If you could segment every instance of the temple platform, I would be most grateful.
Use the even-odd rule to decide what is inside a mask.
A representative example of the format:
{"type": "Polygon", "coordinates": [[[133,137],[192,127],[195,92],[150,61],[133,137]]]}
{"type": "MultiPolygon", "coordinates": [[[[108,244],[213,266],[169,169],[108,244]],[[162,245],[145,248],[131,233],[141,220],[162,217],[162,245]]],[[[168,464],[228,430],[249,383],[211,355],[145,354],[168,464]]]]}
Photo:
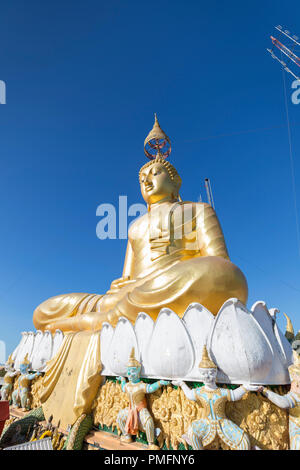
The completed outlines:
{"type": "MultiPolygon", "coordinates": [[[[102,431],[93,430],[85,436],[84,442],[83,449],[88,450],[147,450],[147,446],[140,443],[135,442],[129,443],[125,443],[121,442],[119,438],[113,434],[108,432],[102,431]]],[[[24,417],[28,412],[21,409],[10,406],[10,417],[14,417],[19,419],[24,417]]],[[[66,435],[67,431],[60,428],[59,431],[66,435]]],[[[45,422],[40,424],[47,424],[45,422]]]]}

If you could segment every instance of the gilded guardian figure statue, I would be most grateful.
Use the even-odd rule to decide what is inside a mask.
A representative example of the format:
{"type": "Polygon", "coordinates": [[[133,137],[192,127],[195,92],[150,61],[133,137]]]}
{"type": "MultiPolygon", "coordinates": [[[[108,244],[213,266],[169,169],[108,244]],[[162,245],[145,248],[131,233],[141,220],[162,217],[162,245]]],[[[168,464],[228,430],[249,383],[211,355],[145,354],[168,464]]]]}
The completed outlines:
{"type": "Polygon", "coordinates": [[[225,388],[221,388],[216,385],[217,371],[217,367],[209,357],[205,345],[203,349],[202,359],[199,365],[200,378],[205,385],[191,390],[184,381],[172,381],[173,384],[181,387],[188,400],[197,401],[203,409],[203,418],[197,420],[192,423],[188,430],[187,436],[183,436],[194,450],[202,450],[213,442],[217,436],[225,446],[231,450],[250,450],[251,445],[248,435],[237,425],[227,418],[225,407],[227,401],[236,401],[241,399],[247,391],[260,391],[262,387],[248,384],[241,386],[233,391],[225,388]]]}
{"type": "Polygon", "coordinates": [[[104,322],[110,322],[114,327],[121,315],[134,322],[139,312],[143,311],[148,314],[155,320],[162,307],[168,307],[181,317],[190,303],[198,302],[216,315],[223,303],[229,298],[235,297],[246,304],[248,292],[246,279],[240,269],[230,261],[221,227],[215,212],[211,206],[205,203],[183,202],[180,197],[181,178],[173,165],[166,160],[171,150],[169,139],[160,127],[156,117],[154,127],[147,137],[144,145],[146,156],[152,159],[142,167],[139,173],[139,178],[142,195],[148,207],[148,212],[136,220],[129,229],[128,242],[122,277],[113,281],[109,290],[103,295],[80,293],[61,295],[48,299],[36,308],[33,319],[36,328],[42,330],[48,329],[52,331],[59,329],[65,332],[75,332],[84,330],[95,331],[99,330],[104,322]]]}
{"type": "Polygon", "coordinates": [[[136,361],[134,347],[131,352],[130,359],[127,368],[128,383],[124,377],[118,377],[118,379],[121,383],[122,391],[126,393],[129,399],[129,407],[121,410],[118,415],[117,420],[118,425],[121,431],[121,441],[128,443],[132,441],[132,435],[137,435],[139,430],[144,431],[146,434],[149,450],[157,450],[160,448],[155,444],[156,432],[153,419],[147,407],[146,394],[153,393],[163,386],[169,384],[169,381],[161,380],[152,384],[147,384],[140,380],[141,365],[137,360],[136,361]]]}
{"type": "Polygon", "coordinates": [[[20,365],[20,371],[21,375],[17,378],[17,388],[13,391],[12,396],[13,407],[20,407],[24,409],[29,409],[29,403],[28,403],[31,386],[31,381],[37,377],[43,375],[39,372],[29,373],[30,366],[30,362],[28,358],[28,354],[27,353],[20,365]]]}

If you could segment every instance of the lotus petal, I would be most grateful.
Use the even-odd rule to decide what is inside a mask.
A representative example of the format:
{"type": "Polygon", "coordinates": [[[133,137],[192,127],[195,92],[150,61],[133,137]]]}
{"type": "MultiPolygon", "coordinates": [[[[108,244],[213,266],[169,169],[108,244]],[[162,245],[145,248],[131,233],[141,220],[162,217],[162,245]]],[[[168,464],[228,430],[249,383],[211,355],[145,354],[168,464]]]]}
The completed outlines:
{"type": "Polygon", "coordinates": [[[136,348],[135,349],[135,356],[138,361],[139,359],[139,353],[137,340],[134,329],[132,325],[129,320],[121,316],[116,326],[109,350],[109,360],[110,370],[112,370],[115,375],[120,375],[125,376],[127,372],[127,365],[129,360],[130,354],[132,347],[136,348]]]}
{"type": "MultiPolygon", "coordinates": [[[[289,367],[293,362],[293,351],[291,345],[283,333],[278,326],[276,322],[274,324],[274,332],[284,359],[284,363],[286,367],[289,367]]],[[[270,308],[269,311],[270,315],[276,320],[278,312],[280,314],[280,310],[276,308],[270,308]]]]}
{"type": "Polygon", "coordinates": [[[41,341],[39,350],[37,356],[36,358],[35,356],[35,363],[36,367],[35,370],[44,371],[46,368],[46,362],[50,360],[52,356],[53,342],[53,340],[52,335],[50,331],[46,330],[47,331],[44,331],[43,337],[41,341]]]}
{"type": "Polygon", "coordinates": [[[276,321],[276,314],[280,311],[277,309],[272,309],[268,310],[264,301],[258,301],[252,306],[251,310],[252,314],[259,324],[267,338],[273,353],[272,366],[267,377],[264,378],[267,384],[282,384],[289,383],[289,376],[287,368],[290,364],[289,357],[292,358],[292,349],[290,345],[278,328],[276,321]]]}
{"type": "Polygon", "coordinates": [[[160,312],[155,324],[153,332],[150,341],[147,358],[147,361],[150,366],[151,375],[155,377],[176,378],[185,377],[191,370],[194,364],[194,350],[190,336],[183,321],[170,309],[164,307],[160,312]]]}
{"type": "Polygon", "coordinates": [[[31,362],[31,366],[32,370],[36,370],[36,359],[38,356],[41,344],[41,342],[43,338],[43,332],[39,330],[36,331],[35,337],[34,344],[30,360],[31,362]]]}
{"type": "Polygon", "coordinates": [[[145,313],[143,312],[138,314],[135,324],[135,327],[134,327],[138,343],[138,347],[140,352],[142,366],[141,373],[143,375],[148,375],[150,371],[150,366],[147,361],[147,353],[151,336],[154,328],[154,323],[151,317],[145,313]]]}
{"type": "Polygon", "coordinates": [[[198,378],[199,374],[198,366],[201,360],[203,348],[206,344],[215,319],[214,315],[205,308],[205,307],[198,303],[191,303],[185,312],[183,317],[183,321],[185,325],[192,340],[193,345],[195,353],[195,362],[193,370],[189,373],[189,377],[196,380],[198,378]]]}
{"type": "Polygon", "coordinates": [[[28,332],[27,334],[27,338],[21,351],[20,357],[20,361],[19,365],[21,364],[27,354],[28,356],[29,361],[30,359],[34,344],[35,337],[35,333],[31,332],[28,332]]]}
{"type": "Polygon", "coordinates": [[[27,332],[22,332],[22,339],[20,345],[20,346],[18,349],[17,355],[15,360],[15,364],[14,366],[15,370],[19,370],[21,362],[24,358],[25,354],[24,356],[23,351],[25,351],[25,345],[28,338],[29,333],[27,332]]]}
{"type": "Polygon", "coordinates": [[[273,352],[269,341],[263,330],[250,312],[238,299],[230,299],[224,303],[217,316],[208,343],[208,349],[211,357],[217,365],[219,369],[218,374],[218,381],[228,383],[246,383],[265,384],[272,366],[273,356],[273,352]]]}
{"type": "Polygon", "coordinates": [[[18,363],[18,356],[23,346],[25,341],[26,341],[27,336],[27,332],[22,332],[21,335],[21,339],[19,343],[12,354],[12,358],[15,364],[15,368],[16,366],[16,360],[18,363]]]}

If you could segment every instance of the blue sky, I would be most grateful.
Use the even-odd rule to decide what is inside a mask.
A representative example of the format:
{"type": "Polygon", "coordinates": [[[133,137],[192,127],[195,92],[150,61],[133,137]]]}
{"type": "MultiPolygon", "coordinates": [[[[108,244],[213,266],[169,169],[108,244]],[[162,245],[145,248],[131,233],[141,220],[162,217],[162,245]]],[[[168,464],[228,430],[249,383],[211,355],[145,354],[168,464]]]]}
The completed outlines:
{"type": "MultiPolygon", "coordinates": [[[[171,160],[183,178],[182,199],[198,200],[200,192],[204,198],[204,178],[209,177],[212,182],[217,213],[222,225],[231,258],[246,274],[249,286],[249,307],[257,300],[266,300],[268,307],[276,307],[290,315],[296,328],[300,329],[300,265],[284,99],[283,77],[279,66],[266,52],[274,25],[281,24],[300,36],[300,5],[298,1],[283,2],[261,1],[143,1],[35,1],[17,1],[1,3],[0,26],[0,78],[7,84],[7,105],[0,105],[0,144],[1,166],[0,303],[1,339],[6,341],[8,353],[18,344],[20,331],[33,329],[32,314],[35,307],[50,296],[70,292],[105,293],[112,280],[121,276],[126,240],[101,241],[96,236],[96,207],[102,203],[117,204],[119,195],[128,195],[128,204],[143,202],[139,191],[138,170],[146,161],[143,151],[143,141],[153,124],[153,113],[157,111],[161,125],[172,140],[171,160]]],[[[290,98],[292,78],[286,75],[288,102],[291,123],[297,203],[300,208],[300,136],[300,105],[293,105],[290,98]]],[[[283,328],[284,322],[281,316],[279,322],[283,328]]]]}

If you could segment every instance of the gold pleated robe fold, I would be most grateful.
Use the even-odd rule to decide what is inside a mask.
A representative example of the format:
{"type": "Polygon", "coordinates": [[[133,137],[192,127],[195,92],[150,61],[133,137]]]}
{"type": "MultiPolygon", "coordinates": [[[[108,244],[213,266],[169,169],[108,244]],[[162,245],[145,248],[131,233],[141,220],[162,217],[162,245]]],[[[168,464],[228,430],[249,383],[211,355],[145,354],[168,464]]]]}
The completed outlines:
{"type": "Polygon", "coordinates": [[[53,414],[53,421],[56,425],[60,419],[61,427],[67,429],[68,425],[73,425],[82,413],[89,413],[102,380],[101,374],[100,339],[100,332],[86,332],[73,333],[67,334],[55,358],[48,362],[46,372],[43,381],[43,391],[41,395],[41,400],[44,413],[46,420],[53,414]]]}

